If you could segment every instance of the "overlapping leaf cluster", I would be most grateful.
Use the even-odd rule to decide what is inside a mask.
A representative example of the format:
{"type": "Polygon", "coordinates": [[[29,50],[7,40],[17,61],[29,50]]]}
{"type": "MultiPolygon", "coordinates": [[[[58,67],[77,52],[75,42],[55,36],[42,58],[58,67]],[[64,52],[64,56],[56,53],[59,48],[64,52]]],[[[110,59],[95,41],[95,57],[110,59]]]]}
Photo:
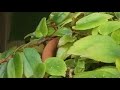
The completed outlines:
{"type": "MultiPolygon", "coordinates": [[[[12,48],[9,50],[0,54],[0,60],[6,59],[8,56],[12,55],[12,57],[8,60],[7,61],[0,64],[0,78],[45,78],[43,77],[52,78],[119,78],[120,76],[120,23],[119,19],[120,17],[120,13],[118,12],[52,12],[47,20],[44,16],[41,20],[35,31],[25,36],[25,39],[29,37],[30,37],[30,42],[32,42],[36,40],[41,41],[46,39],[52,37],[56,36],[60,38],[59,40],[58,47],[56,55],[56,57],[52,57],[48,58],[45,62],[42,62],[41,57],[42,52],[44,48],[44,45],[35,46],[31,47],[25,47],[26,45],[24,45],[22,49],[19,50],[15,48],[12,48]]],[[[29,43],[26,44],[28,45],[29,43]]]]}

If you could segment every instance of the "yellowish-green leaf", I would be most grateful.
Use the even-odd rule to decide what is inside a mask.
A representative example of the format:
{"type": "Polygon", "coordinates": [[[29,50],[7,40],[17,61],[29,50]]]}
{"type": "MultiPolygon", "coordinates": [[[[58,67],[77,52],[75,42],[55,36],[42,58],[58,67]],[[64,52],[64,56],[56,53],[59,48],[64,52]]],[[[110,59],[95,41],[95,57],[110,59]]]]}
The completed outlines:
{"type": "Polygon", "coordinates": [[[117,59],[115,63],[116,64],[116,68],[120,71],[120,59],[117,59]]]}
{"type": "Polygon", "coordinates": [[[7,74],[8,78],[16,78],[15,72],[15,68],[13,58],[9,60],[7,67],[7,74]]]}
{"type": "Polygon", "coordinates": [[[46,68],[46,72],[51,75],[56,76],[64,76],[65,77],[66,72],[67,68],[65,63],[64,60],[61,59],[57,57],[50,57],[52,58],[48,58],[45,62],[46,68]]]}
{"type": "Polygon", "coordinates": [[[60,38],[58,45],[59,46],[65,45],[66,43],[73,42],[78,38],[74,37],[73,37],[69,35],[64,35],[64,36],[60,38]]]}
{"type": "Polygon", "coordinates": [[[44,18],[42,18],[39,24],[36,29],[35,34],[36,37],[38,38],[44,36],[45,37],[48,33],[48,29],[46,21],[46,20],[45,16],[44,18]]]}
{"type": "Polygon", "coordinates": [[[117,44],[116,43],[112,38],[108,36],[96,35],[91,35],[86,37],[85,37],[75,42],[72,47],[70,47],[69,51],[68,49],[68,54],[77,55],[81,55],[79,56],[89,58],[94,60],[103,62],[108,63],[114,63],[116,59],[120,58],[120,46],[117,44]]]}
{"type": "Polygon", "coordinates": [[[91,71],[88,71],[84,72],[74,75],[74,78],[120,78],[120,72],[114,67],[110,66],[106,66],[106,67],[99,68],[95,70],[91,71]]]}
{"type": "Polygon", "coordinates": [[[15,77],[18,78],[22,78],[23,74],[23,58],[22,58],[24,54],[23,52],[17,52],[14,57],[13,61],[14,63],[15,73],[15,77]]]}
{"type": "Polygon", "coordinates": [[[67,53],[68,49],[72,46],[72,43],[68,43],[58,48],[57,52],[56,57],[58,57],[64,60],[69,56],[67,53]]]}
{"type": "Polygon", "coordinates": [[[105,35],[107,35],[113,32],[114,31],[119,29],[120,27],[120,22],[118,21],[110,21],[108,22],[107,22],[101,25],[101,27],[100,25],[98,29],[100,34],[105,35]]]}
{"type": "Polygon", "coordinates": [[[43,78],[45,74],[46,68],[46,67],[44,63],[40,63],[36,69],[35,71],[34,78],[43,78]]]}
{"type": "Polygon", "coordinates": [[[120,29],[119,29],[115,31],[111,34],[111,37],[115,40],[117,44],[120,44],[120,29]]]}
{"type": "Polygon", "coordinates": [[[98,13],[94,13],[90,14],[80,19],[76,22],[76,26],[71,27],[76,30],[85,30],[97,27],[108,21],[108,19],[112,18],[113,16],[108,14],[98,13]]]}

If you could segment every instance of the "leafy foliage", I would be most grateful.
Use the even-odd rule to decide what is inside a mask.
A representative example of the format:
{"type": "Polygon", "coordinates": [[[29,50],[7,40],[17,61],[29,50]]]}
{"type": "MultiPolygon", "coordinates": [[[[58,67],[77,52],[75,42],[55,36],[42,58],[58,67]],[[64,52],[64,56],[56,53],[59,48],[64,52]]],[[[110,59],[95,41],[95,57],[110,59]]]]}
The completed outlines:
{"type": "MultiPolygon", "coordinates": [[[[18,47],[13,47],[8,50],[4,52],[0,53],[0,78],[55,78],[119,78],[120,76],[120,24],[119,20],[120,16],[120,12],[52,12],[49,17],[50,18],[43,17],[40,21],[35,31],[25,36],[24,38],[26,41],[26,38],[30,37],[29,42],[25,44],[18,47]],[[50,52],[50,49],[48,49],[48,52],[44,52],[44,48],[45,48],[49,41],[57,37],[59,40],[57,46],[54,50],[50,52]],[[49,51],[51,56],[52,57],[48,57],[44,62],[42,57],[43,52],[47,55],[49,51]]],[[[51,44],[49,48],[55,48],[51,44]]]]}

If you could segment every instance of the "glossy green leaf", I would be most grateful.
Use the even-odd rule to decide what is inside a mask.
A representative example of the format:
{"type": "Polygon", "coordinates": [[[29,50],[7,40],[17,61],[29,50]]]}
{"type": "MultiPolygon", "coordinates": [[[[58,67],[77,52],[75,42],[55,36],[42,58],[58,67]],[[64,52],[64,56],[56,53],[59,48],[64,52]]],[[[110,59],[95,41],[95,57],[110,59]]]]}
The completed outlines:
{"type": "Polygon", "coordinates": [[[88,71],[84,72],[74,75],[74,78],[120,78],[120,72],[114,67],[112,67],[108,66],[109,67],[105,66],[107,67],[103,67],[92,71],[88,71]]]}
{"type": "Polygon", "coordinates": [[[117,59],[115,63],[116,64],[116,68],[120,71],[120,59],[117,59]]]}
{"type": "Polygon", "coordinates": [[[78,60],[77,64],[74,71],[75,74],[78,74],[84,71],[85,69],[85,61],[83,60],[78,60]]]}
{"type": "Polygon", "coordinates": [[[0,78],[3,78],[6,70],[7,70],[7,63],[2,63],[0,66],[0,78]]]}
{"type": "Polygon", "coordinates": [[[64,36],[60,38],[58,45],[59,46],[65,45],[66,43],[73,42],[78,38],[74,37],[73,37],[69,35],[64,35],[64,36]]]}
{"type": "Polygon", "coordinates": [[[40,63],[36,69],[35,72],[34,77],[37,78],[43,78],[45,74],[46,68],[45,64],[44,63],[40,63]]]}
{"type": "Polygon", "coordinates": [[[13,59],[10,59],[7,66],[7,72],[8,78],[16,78],[15,72],[15,68],[13,59]]]}
{"type": "Polygon", "coordinates": [[[15,77],[18,78],[22,78],[23,74],[23,58],[22,58],[24,54],[23,52],[17,52],[14,57],[13,61],[15,70],[15,77]]]}
{"type": "Polygon", "coordinates": [[[64,60],[69,56],[67,53],[68,49],[72,46],[72,43],[68,43],[58,48],[57,52],[56,57],[58,57],[64,60]]]}
{"type": "Polygon", "coordinates": [[[62,27],[63,28],[59,28],[54,34],[54,36],[59,36],[70,35],[71,37],[72,33],[72,32],[70,28],[62,27]]]}
{"type": "Polygon", "coordinates": [[[111,37],[115,40],[117,44],[120,44],[120,29],[119,29],[115,31],[111,34],[111,37]]]}
{"type": "Polygon", "coordinates": [[[67,68],[65,62],[61,59],[57,57],[50,57],[52,58],[48,58],[45,62],[46,68],[46,72],[51,75],[56,76],[64,76],[65,77],[66,72],[67,68]]]}
{"type": "Polygon", "coordinates": [[[100,25],[98,29],[100,34],[105,35],[107,35],[120,28],[120,22],[118,21],[111,21],[107,22],[101,25],[101,27],[100,25]]]}
{"type": "Polygon", "coordinates": [[[108,21],[108,19],[112,18],[113,16],[108,14],[98,13],[93,13],[91,14],[86,16],[80,19],[76,22],[76,26],[71,27],[76,30],[85,30],[97,27],[98,26],[99,26],[108,21]]]}
{"type": "Polygon", "coordinates": [[[69,16],[70,12],[52,12],[50,15],[50,19],[56,23],[56,24],[60,24],[62,22],[69,16]]]}
{"type": "Polygon", "coordinates": [[[84,57],[96,60],[97,61],[99,61],[107,63],[111,63],[115,62],[116,59],[120,58],[120,46],[116,44],[114,40],[110,37],[109,36],[95,35],[92,35],[85,37],[75,42],[72,47],[70,47],[69,51],[68,49],[68,54],[77,55],[81,55],[79,56],[84,57]]]}
{"type": "Polygon", "coordinates": [[[36,37],[39,38],[43,36],[45,37],[48,33],[48,28],[46,22],[46,18],[44,18],[46,17],[42,18],[39,24],[36,29],[35,34],[36,37]]]}

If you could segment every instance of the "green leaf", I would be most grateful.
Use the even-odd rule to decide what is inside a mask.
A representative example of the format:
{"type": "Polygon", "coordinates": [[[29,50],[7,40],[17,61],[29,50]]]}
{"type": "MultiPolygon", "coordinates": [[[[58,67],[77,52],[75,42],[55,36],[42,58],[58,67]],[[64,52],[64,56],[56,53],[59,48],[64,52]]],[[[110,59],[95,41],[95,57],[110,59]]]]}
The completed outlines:
{"type": "Polygon", "coordinates": [[[18,52],[17,52],[14,57],[14,58],[9,60],[7,67],[7,72],[8,78],[22,78],[23,72],[23,64],[22,53],[18,52]]]}
{"type": "Polygon", "coordinates": [[[61,23],[60,22],[61,27],[62,27],[67,24],[73,21],[73,17],[74,19],[78,17],[82,12],[76,12],[74,13],[70,13],[68,17],[61,23]]]}
{"type": "Polygon", "coordinates": [[[110,37],[109,36],[95,35],[92,35],[85,37],[75,42],[72,47],[70,47],[69,51],[68,49],[68,54],[77,55],[81,55],[79,56],[84,57],[96,60],[97,61],[99,61],[107,63],[114,63],[116,59],[119,59],[120,57],[120,46],[116,44],[114,40],[110,37]]]}
{"type": "Polygon", "coordinates": [[[119,19],[120,19],[120,12],[114,12],[116,17],[119,19]]]}
{"type": "Polygon", "coordinates": [[[43,78],[45,74],[46,67],[44,63],[40,63],[36,69],[35,72],[34,77],[37,78],[43,78]]]}
{"type": "Polygon", "coordinates": [[[32,68],[25,56],[24,54],[23,57],[22,56],[24,63],[24,74],[26,78],[28,78],[34,75],[33,69],[32,68]]]}
{"type": "Polygon", "coordinates": [[[96,29],[95,27],[92,31],[92,35],[98,35],[99,31],[98,30],[98,26],[96,29]]]}
{"type": "Polygon", "coordinates": [[[59,36],[70,35],[71,37],[72,33],[72,32],[70,28],[62,27],[63,28],[59,28],[54,34],[54,36],[59,36]]]}
{"type": "Polygon", "coordinates": [[[36,69],[39,65],[41,63],[42,63],[40,54],[38,53],[36,49],[32,48],[25,48],[23,51],[25,56],[24,59],[24,70],[25,68],[24,72],[26,77],[30,77],[31,75],[35,75],[36,69]]]}
{"type": "Polygon", "coordinates": [[[57,57],[50,57],[52,58],[48,58],[45,62],[46,68],[46,72],[51,75],[56,76],[64,76],[65,77],[66,72],[67,68],[65,62],[61,59],[57,57]]]}
{"type": "Polygon", "coordinates": [[[111,21],[107,22],[101,25],[101,27],[100,25],[98,29],[100,34],[105,35],[107,35],[120,28],[120,22],[118,21],[111,21]]]}
{"type": "Polygon", "coordinates": [[[39,24],[36,29],[35,34],[36,37],[39,38],[43,36],[45,37],[48,33],[48,28],[46,22],[46,18],[44,18],[46,17],[42,18],[39,24]]]}
{"type": "Polygon", "coordinates": [[[119,29],[115,31],[111,34],[111,37],[115,40],[117,44],[120,44],[120,29],[119,29]]]}
{"type": "Polygon", "coordinates": [[[14,57],[13,61],[15,70],[15,77],[18,78],[22,78],[23,74],[23,58],[22,58],[24,54],[23,52],[17,52],[14,57]]]}
{"type": "Polygon", "coordinates": [[[64,35],[64,36],[60,38],[58,45],[59,46],[60,46],[64,45],[69,42],[73,42],[78,38],[74,37],[73,37],[69,35],[64,35]]]}
{"type": "Polygon", "coordinates": [[[68,67],[74,69],[76,67],[77,63],[78,60],[76,59],[69,59],[65,61],[65,62],[67,66],[68,67]]]}
{"type": "Polygon", "coordinates": [[[57,76],[51,76],[48,78],[61,78],[63,77],[57,76]]]}
{"type": "Polygon", "coordinates": [[[2,63],[0,66],[0,78],[3,78],[7,69],[7,63],[2,63]]]}
{"type": "Polygon", "coordinates": [[[50,27],[48,27],[48,32],[47,36],[50,36],[55,32],[54,28],[50,27]]]}
{"type": "Polygon", "coordinates": [[[8,78],[16,78],[15,72],[15,68],[13,58],[9,60],[7,67],[7,72],[8,78]]]}
{"type": "Polygon", "coordinates": [[[78,74],[84,71],[85,69],[85,61],[83,60],[78,60],[77,64],[74,71],[75,74],[78,74]]]}
{"type": "Polygon", "coordinates": [[[93,13],[91,14],[86,16],[80,19],[76,22],[76,26],[71,27],[76,30],[85,30],[97,27],[108,21],[108,19],[112,18],[113,16],[108,14],[98,13],[93,13]]]}
{"type": "Polygon", "coordinates": [[[68,43],[58,48],[57,52],[56,57],[58,57],[64,60],[69,56],[67,53],[67,52],[72,45],[72,43],[68,43]]]}
{"type": "Polygon", "coordinates": [[[116,64],[116,68],[120,71],[120,59],[117,59],[115,63],[116,64]]]}
{"type": "Polygon", "coordinates": [[[50,15],[50,19],[56,23],[56,24],[60,24],[62,22],[69,16],[70,12],[52,12],[50,15]]]}
{"type": "Polygon", "coordinates": [[[115,67],[111,67],[110,66],[106,67],[103,67],[92,71],[88,71],[84,72],[74,75],[74,78],[119,78],[120,77],[120,73],[115,67]]]}

